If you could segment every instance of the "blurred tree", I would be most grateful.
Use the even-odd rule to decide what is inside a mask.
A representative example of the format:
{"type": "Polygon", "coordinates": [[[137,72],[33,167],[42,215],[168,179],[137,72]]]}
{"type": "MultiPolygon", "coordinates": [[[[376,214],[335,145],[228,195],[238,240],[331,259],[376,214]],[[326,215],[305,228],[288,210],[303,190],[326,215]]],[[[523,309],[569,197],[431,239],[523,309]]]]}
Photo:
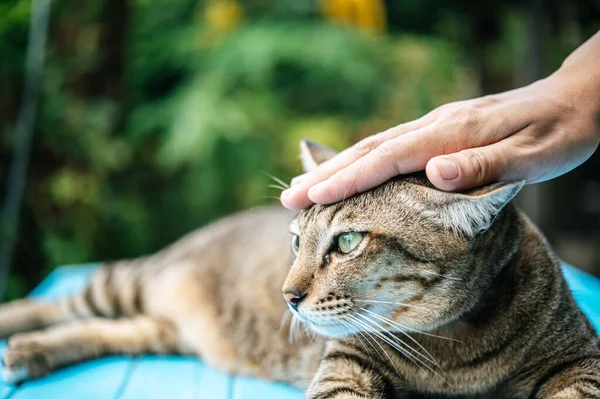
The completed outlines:
{"type": "MultiPolygon", "coordinates": [[[[514,85],[523,65],[527,49],[522,40],[528,27],[526,7],[516,2],[471,3],[466,1],[298,0],[65,0],[54,3],[43,95],[16,254],[10,296],[20,296],[57,264],[135,256],[157,250],[187,231],[236,210],[276,200],[278,192],[269,187],[267,172],[286,180],[298,172],[297,143],[305,135],[340,149],[367,135],[422,114],[443,103],[514,85]],[[376,35],[364,34],[364,30],[380,32],[376,35]],[[334,23],[338,18],[353,23],[334,23]]],[[[5,189],[8,136],[13,129],[19,95],[29,2],[20,0],[0,5],[0,190],[5,189]]],[[[587,11],[590,0],[567,1],[553,0],[558,11],[549,13],[548,23],[555,25],[552,15],[560,15],[559,30],[549,29],[553,47],[545,50],[548,69],[557,65],[597,24],[587,11]]]]}

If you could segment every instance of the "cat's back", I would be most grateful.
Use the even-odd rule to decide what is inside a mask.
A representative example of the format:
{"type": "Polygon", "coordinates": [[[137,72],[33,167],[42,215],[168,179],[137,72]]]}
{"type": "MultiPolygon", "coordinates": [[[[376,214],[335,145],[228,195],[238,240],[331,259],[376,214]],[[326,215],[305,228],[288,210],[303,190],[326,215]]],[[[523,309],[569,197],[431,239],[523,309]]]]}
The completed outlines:
{"type": "MultiPolygon", "coordinates": [[[[201,296],[213,303],[226,304],[240,304],[246,308],[247,295],[254,299],[252,307],[262,303],[263,310],[274,311],[273,316],[279,318],[285,309],[285,304],[281,297],[281,288],[292,262],[288,225],[293,215],[288,211],[279,207],[260,207],[237,213],[195,230],[163,250],[152,256],[147,266],[158,268],[158,273],[152,273],[150,292],[154,290],[163,294],[159,297],[178,297],[186,301],[201,296]]],[[[159,308],[165,311],[169,308],[161,298],[155,298],[151,300],[159,308]]]]}
{"type": "Polygon", "coordinates": [[[231,266],[245,271],[249,268],[240,266],[263,261],[275,257],[281,262],[291,261],[288,226],[293,217],[290,212],[281,207],[271,206],[264,206],[237,213],[221,219],[198,229],[186,235],[170,246],[156,254],[157,259],[167,263],[178,262],[191,262],[206,266],[216,262],[222,265],[224,261],[236,264],[231,266]]]}
{"type": "Polygon", "coordinates": [[[236,307],[236,313],[250,308],[268,313],[278,322],[286,308],[281,296],[281,287],[292,262],[288,225],[292,217],[290,212],[278,207],[260,207],[237,213],[195,230],[151,257],[146,262],[144,273],[148,278],[147,291],[161,294],[149,297],[149,304],[154,313],[167,314],[187,303],[193,311],[201,301],[219,314],[230,308],[236,307]]]}

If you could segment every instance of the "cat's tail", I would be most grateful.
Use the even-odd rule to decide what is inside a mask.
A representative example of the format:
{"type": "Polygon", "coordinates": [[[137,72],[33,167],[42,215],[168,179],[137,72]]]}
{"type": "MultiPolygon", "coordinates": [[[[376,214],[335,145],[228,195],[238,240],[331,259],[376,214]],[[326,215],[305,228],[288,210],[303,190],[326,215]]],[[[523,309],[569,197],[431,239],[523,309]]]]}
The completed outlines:
{"type": "Polygon", "coordinates": [[[146,262],[146,258],[141,258],[129,261],[122,261],[103,265],[94,275],[85,290],[80,294],[70,298],[70,311],[80,317],[100,316],[107,317],[130,316],[144,313],[144,295],[145,279],[155,275],[152,271],[142,267],[146,262]]]}
{"type": "Polygon", "coordinates": [[[107,317],[130,316],[136,314],[143,313],[143,274],[140,267],[145,258],[130,261],[125,261],[103,265],[95,272],[86,288],[80,293],[51,302],[46,302],[34,299],[22,299],[0,306],[0,338],[16,333],[44,328],[51,325],[80,319],[100,316],[107,317]]]}

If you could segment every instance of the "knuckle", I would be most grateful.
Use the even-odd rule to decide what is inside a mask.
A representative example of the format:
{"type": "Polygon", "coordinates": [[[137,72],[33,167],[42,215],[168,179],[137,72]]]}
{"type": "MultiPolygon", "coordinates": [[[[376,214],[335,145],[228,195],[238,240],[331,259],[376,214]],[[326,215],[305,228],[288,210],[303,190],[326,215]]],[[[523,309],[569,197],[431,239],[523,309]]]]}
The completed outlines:
{"type": "Polygon", "coordinates": [[[467,166],[470,170],[471,174],[476,181],[484,181],[489,174],[490,170],[490,161],[480,150],[472,149],[465,152],[466,162],[467,160],[467,166]]]}
{"type": "Polygon", "coordinates": [[[354,149],[361,157],[369,153],[379,146],[379,138],[381,133],[378,134],[370,136],[360,141],[354,145],[354,149]]]}
{"type": "Polygon", "coordinates": [[[440,106],[433,111],[438,113],[445,114],[450,113],[461,106],[462,102],[455,102],[447,103],[445,104],[440,106]]]}
{"type": "Polygon", "coordinates": [[[449,119],[451,113],[452,113],[455,108],[456,107],[452,104],[445,104],[431,111],[430,115],[432,115],[434,119],[439,120],[445,120],[449,119]]]}
{"type": "Polygon", "coordinates": [[[398,150],[396,144],[392,141],[386,141],[379,146],[375,151],[376,154],[379,159],[384,160],[384,165],[391,165],[394,174],[400,174],[401,172],[400,163],[398,159],[398,150]]]}
{"type": "Polygon", "coordinates": [[[380,145],[374,150],[377,154],[383,158],[393,158],[396,152],[396,147],[394,142],[392,141],[386,141],[380,145]]]}
{"type": "Polygon", "coordinates": [[[475,104],[475,106],[479,108],[481,107],[492,106],[497,104],[501,102],[500,101],[497,97],[496,95],[487,95],[480,98],[479,98],[475,104]]]}
{"type": "Polygon", "coordinates": [[[462,129],[468,129],[478,125],[481,118],[481,109],[474,105],[470,104],[468,105],[464,105],[451,111],[449,117],[460,124],[462,129]]]}

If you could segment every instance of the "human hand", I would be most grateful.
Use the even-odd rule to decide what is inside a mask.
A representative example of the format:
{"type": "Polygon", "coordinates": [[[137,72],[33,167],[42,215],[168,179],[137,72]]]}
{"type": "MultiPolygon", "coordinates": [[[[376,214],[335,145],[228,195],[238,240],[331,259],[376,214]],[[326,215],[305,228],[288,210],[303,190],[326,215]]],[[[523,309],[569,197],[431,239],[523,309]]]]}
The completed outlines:
{"type": "Polygon", "coordinates": [[[522,88],[494,95],[449,104],[439,107],[421,118],[395,127],[367,138],[342,152],[313,171],[292,180],[292,186],[281,195],[282,204],[289,209],[301,209],[316,203],[324,204],[333,203],[376,186],[396,175],[409,173],[425,169],[429,180],[440,189],[454,191],[466,190],[499,180],[524,179],[529,183],[542,182],[566,173],[587,160],[597,148],[600,138],[600,73],[582,74],[576,65],[567,65],[549,77],[522,88]]]}

